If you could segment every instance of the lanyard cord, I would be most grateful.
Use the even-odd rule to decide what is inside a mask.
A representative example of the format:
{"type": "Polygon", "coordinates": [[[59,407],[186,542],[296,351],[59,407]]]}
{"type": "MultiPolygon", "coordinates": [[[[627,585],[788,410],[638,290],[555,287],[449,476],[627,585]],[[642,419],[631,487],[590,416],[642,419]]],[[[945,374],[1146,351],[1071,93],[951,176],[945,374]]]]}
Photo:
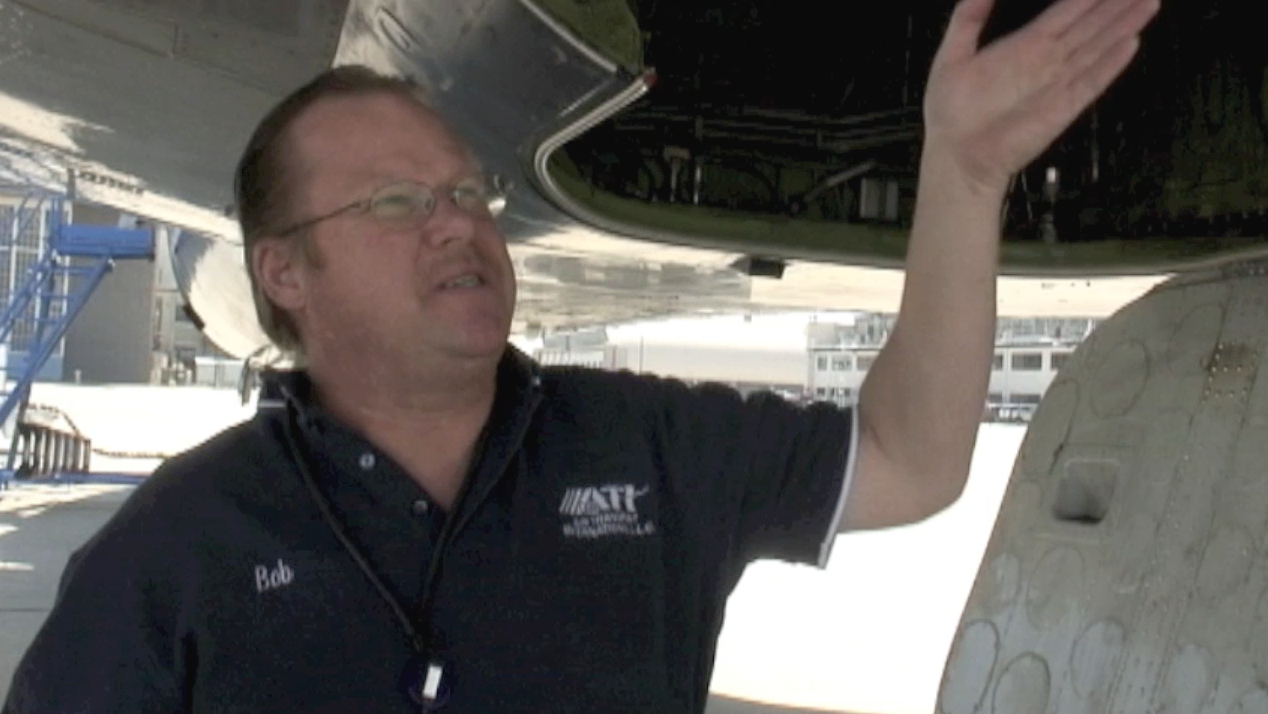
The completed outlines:
{"type": "MultiPolygon", "coordinates": [[[[407,636],[413,649],[420,654],[425,651],[426,643],[403,607],[349,536],[343,525],[335,515],[328,500],[322,492],[311,472],[307,453],[296,437],[292,414],[289,408],[283,424],[287,444],[302,480],[326,523],[363,574],[390,608],[407,636]]],[[[439,557],[433,556],[433,565],[439,557]]],[[[430,577],[432,568],[428,568],[430,577]]]]}
{"type": "MultiPolygon", "coordinates": [[[[411,618],[402,605],[353,541],[343,524],[333,512],[329,500],[321,490],[309,467],[310,462],[307,451],[295,432],[297,416],[293,398],[287,393],[284,401],[287,405],[283,419],[283,429],[287,445],[300,476],[324,520],[363,574],[391,609],[406,635],[415,654],[425,659],[428,655],[428,640],[421,631],[427,627],[436,590],[434,586],[447,547],[458,527],[469,518],[458,518],[476,479],[470,474],[464,480],[439,535],[423,582],[417,621],[411,618]]],[[[477,442],[476,454],[484,453],[489,436],[489,429],[485,428],[477,442]]],[[[515,445],[519,445],[527,431],[527,418],[516,434],[515,445]]],[[[534,388],[539,381],[534,380],[534,388]]]]}
{"type": "Polygon", "coordinates": [[[435,593],[434,583],[439,573],[444,552],[456,529],[458,508],[469,490],[473,479],[466,479],[459,492],[453,512],[447,517],[439,536],[423,582],[421,602],[417,622],[409,616],[405,609],[351,538],[343,524],[333,512],[329,501],[318,485],[309,467],[310,461],[306,450],[295,433],[294,416],[289,408],[283,422],[286,441],[302,480],[323,518],[343,547],[356,563],[359,569],[390,608],[404,631],[416,655],[427,656],[428,640],[420,629],[426,627],[435,593]]]}

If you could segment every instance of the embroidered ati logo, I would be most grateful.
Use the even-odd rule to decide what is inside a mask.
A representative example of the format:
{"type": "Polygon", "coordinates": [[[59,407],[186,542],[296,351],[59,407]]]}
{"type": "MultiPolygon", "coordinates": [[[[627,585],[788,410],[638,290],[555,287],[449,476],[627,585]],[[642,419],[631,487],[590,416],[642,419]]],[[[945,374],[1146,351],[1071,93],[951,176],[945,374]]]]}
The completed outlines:
{"type": "Polygon", "coordinates": [[[265,565],[256,565],[254,571],[255,581],[258,593],[262,593],[280,588],[291,583],[293,579],[293,570],[279,558],[275,567],[271,568],[265,565]]]}
{"type": "Polygon", "coordinates": [[[560,514],[575,516],[592,516],[611,512],[637,514],[635,499],[648,493],[650,487],[637,488],[631,484],[601,486],[575,487],[566,490],[560,508],[560,514]]]}
{"type": "Polygon", "coordinates": [[[653,534],[656,529],[655,524],[642,518],[638,510],[638,499],[650,492],[650,486],[639,487],[632,484],[610,484],[599,486],[570,487],[565,491],[559,509],[563,522],[562,527],[563,535],[568,538],[591,539],[612,536],[645,536],[653,534]]]}

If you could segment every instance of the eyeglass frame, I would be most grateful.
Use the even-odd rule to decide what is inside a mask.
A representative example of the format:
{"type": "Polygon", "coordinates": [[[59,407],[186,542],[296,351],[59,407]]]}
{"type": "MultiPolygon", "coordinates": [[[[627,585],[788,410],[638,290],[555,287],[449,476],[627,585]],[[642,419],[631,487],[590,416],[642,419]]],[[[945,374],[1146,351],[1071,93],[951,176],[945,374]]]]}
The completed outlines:
{"type": "MultiPolygon", "coordinates": [[[[286,237],[330,219],[355,210],[361,215],[370,212],[376,196],[390,188],[403,185],[418,186],[427,190],[435,199],[439,200],[438,193],[447,196],[451,202],[463,212],[468,212],[459,206],[456,195],[460,185],[447,186],[443,192],[423,182],[408,180],[398,180],[380,185],[364,197],[321,215],[298,222],[281,231],[271,232],[274,237],[281,238],[286,237]]],[[[477,174],[475,176],[482,177],[486,186],[493,189],[485,203],[498,204],[496,208],[489,206],[490,216],[497,217],[504,208],[511,184],[499,174],[477,174]]],[[[423,220],[424,223],[434,215],[435,205],[423,220]]],[[[469,176],[461,180],[459,184],[473,177],[469,176]]]]}

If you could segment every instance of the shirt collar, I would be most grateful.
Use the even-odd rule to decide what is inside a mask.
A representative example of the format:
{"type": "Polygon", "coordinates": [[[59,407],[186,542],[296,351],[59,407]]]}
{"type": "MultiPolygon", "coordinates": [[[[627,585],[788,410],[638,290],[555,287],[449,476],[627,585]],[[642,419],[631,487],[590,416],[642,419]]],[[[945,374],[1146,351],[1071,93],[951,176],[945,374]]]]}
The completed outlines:
{"type": "MultiPolygon", "coordinates": [[[[330,418],[316,401],[314,385],[306,372],[299,370],[269,370],[261,373],[261,383],[257,406],[258,411],[281,410],[292,407],[305,428],[320,424],[322,420],[330,418]]],[[[498,367],[497,383],[499,397],[497,401],[507,405],[504,397],[515,396],[515,403],[522,404],[527,402],[531,394],[539,389],[542,383],[540,366],[530,357],[509,343],[498,367]]]]}
{"type": "MultiPolygon", "coordinates": [[[[339,491],[343,475],[356,474],[355,482],[373,490],[376,498],[385,502],[416,498],[420,492],[406,479],[387,477],[391,470],[381,471],[378,467],[387,465],[376,457],[370,472],[366,471],[365,458],[378,451],[370,443],[323,410],[316,400],[314,385],[302,370],[268,371],[262,375],[257,409],[260,417],[293,419],[316,462],[324,466],[317,475],[320,486],[331,494],[339,491]]],[[[539,400],[542,382],[539,366],[530,357],[509,344],[498,368],[498,386],[492,413],[480,437],[479,455],[473,465],[475,498],[468,501],[477,503],[485,499],[519,446],[539,400]]]]}

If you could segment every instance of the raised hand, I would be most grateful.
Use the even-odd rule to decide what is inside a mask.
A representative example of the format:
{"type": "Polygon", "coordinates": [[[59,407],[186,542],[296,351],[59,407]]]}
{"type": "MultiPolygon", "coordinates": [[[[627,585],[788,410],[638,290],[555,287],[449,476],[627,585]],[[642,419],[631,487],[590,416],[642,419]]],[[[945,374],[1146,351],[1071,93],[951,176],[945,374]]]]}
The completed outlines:
{"type": "Polygon", "coordinates": [[[935,150],[953,161],[970,185],[992,194],[1004,191],[1010,176],[1024,168],[1052,143],[1125,69],[1138,49],[1140,32],[1158,11],[1160,0],[1058,0],[1025,27],[981,49],[980,39],[994,0],[960,0],[933,63],[925,101],[926,151],[935,150]]]}

